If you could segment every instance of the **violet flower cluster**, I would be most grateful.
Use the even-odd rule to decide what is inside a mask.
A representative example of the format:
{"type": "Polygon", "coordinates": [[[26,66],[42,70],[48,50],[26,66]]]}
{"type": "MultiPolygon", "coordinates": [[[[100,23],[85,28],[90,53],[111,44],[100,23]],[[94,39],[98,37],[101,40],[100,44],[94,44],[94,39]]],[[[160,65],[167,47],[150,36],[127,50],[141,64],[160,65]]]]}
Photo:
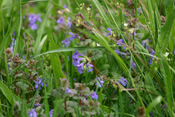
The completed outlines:
{"type": "Polygon", "coordinates": [[[124,86],[127,86],[127,81],[128,83],[127,79],[126,79],[123,77],[122,76],[120,80],[118,80],[118,84],[119,82],[122,86],[126,87],[124,86]]]}
{"type": "Polygon", "coordinates": [[[79,38],[78,34],[74,34],[71,32],[69,32],[69,35],[71,35],[70,39],[68,38],[67,38],[61,42],[63,45],[64,48],[65,46],[68,47],[69,47],[69,46],[71,42],[72,41],[76,38],[79,38]]]}
{"type": "Polygon", "coordinates": [[[95,85],[99,84],[97,85],[100,87],[102,87],[104,82],[102,79],[101,81],[99,77],[95,78],[97,79],[97,83],[95,85]]]}
{"type": "Polygon", "coordinates": [[[28,16],[29,24],[29,28],[30,26],[32,30],[34,30],[38,29],[38,27],[36,23],[36,21],[42,22],[40,21],[42,21],[40,17],[40,14],[36,15],[35,14],[31,14],[28,16]]]}
{"type": "Polygon", "coordinates": [[[77,51],[73,54],[72,58],[73,60],[73,64],[77,69],[77,70],[81,75],[83,73],[84,69],[88,69],[87,70],[88,73],[93,71],[93,65],[88,62],[89,63],[85,64],[86,59],[81,57],[82,56],[84,56],[84,54],[80,53],[77,51]]]}
{"type": "MultiPolygon", "coordinates": [[[[43,79],[39,77],[38,78],[36,82],[35,80],[36,85],[35,83],[35,88],[38,89],[38,87],[40,91],[42,88],[43,87],[44,87],[43,79]]],[[[45,82],[45,86],[47,86],[46,81],[45,82]]]]}
{"type": "Polygon", "coordinates": [[[148,63],[151,65],[152,63],[153,57],[155,53],[156,52],[152,49],[150,54],[152,55],[151,58],[150,58],[148,63]]]}
{"type": "Polygon", "coordinates": [[[68,26],[67,27],[68,30],[71,26],[72,22],[71,23],[71,18],[69,17],[67,18],[67,22],[65,21],[63,16],[61,16],[56,22],[60,25],[58,26],[64,25],[68,26]]]}
{"type": "Polygon", "coordinates": [[[98,97],[98,96],[95,91],[94,92],[90,94],[90,95],[92,99],[96,99],[97,101],[98,97]]]}
{"type": "Polygon", "coordinates": [[[12,38],[12,43],[10,45],[11,54],[13,54],[14,44],[15,46],[16,42],[14,38],[12,38]]]}
{"type": "Polygon", "coordinates": [[[37,117],[37,111],[36,113],[35,109],[33,109],[27,114],[31,117],[37,117]]]}

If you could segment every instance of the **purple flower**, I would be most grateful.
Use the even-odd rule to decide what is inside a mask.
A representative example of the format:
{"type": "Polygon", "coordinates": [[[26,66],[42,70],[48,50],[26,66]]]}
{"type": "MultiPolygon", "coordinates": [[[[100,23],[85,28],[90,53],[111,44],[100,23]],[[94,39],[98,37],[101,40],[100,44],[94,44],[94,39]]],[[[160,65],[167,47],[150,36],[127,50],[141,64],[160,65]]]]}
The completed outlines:
{"type": "Polygon", "coordinates": [[[128,54],[121,52],[120,52],[118,48],[115,50],[114,51],[119,55],[123,55],[124,56],[128,54]]]}
{"type": "Polygon", "coordinates": [[[148,40],[147,38],[146,40],[142,41],[142,46],[145,47],[145,45],[148,40]]]}
{"type": "Polygon", "coordinates": [[[66,10],[67,6],[68,5],[63,5],[63,9],[64,7],[66,10]]]}
{"type": "Polygon", "coordinates": [[[61,42],[63,45],[64,48],[66,46],[67,48],[70,44],[70,42],[68,38],[67,38],[61,42]]]}
{"type": "Polygon", "coordinates": [[[149,60],[148,64],[149,63],[151,66],[153,57],[154,56],[155,52],[153,49],[152,49],[150,54],[153,55],[149,60]]]}
{"type": "Polygon", "coordinates": [[[12,43],[10,44],[11,54],[13,54],[13,50],[14,46],[16,43],[15,39],[13,37],[12,39],[12,43]]]}
{"type": "Polygon", "coordinates": [[[151,65],[152,63],[152,59],[153,58],[149,59],[148,63],[151,65]]]}
{"type": "Polygon", "coordinates": [[[122,79],[118,80],[118,84],[119,83],[125,87],[126,86],[128,81],[123,77],[120,78],[122,79]]]}
{"type": "Polygon", "coordinates": [[[107,28],[107,30],[110,32],[106,34],[106,36],[110,36],[111,34],[111,30],[112,32],[111,28],[107,28]]]}
{"type": "Polygon", "coordinates": [[[69,35],[71,35],[70,40],[71,41],[75,39],[75,38],[79,38],[80,37],[76,34],[71,33],[73,32],[69,32],[69,35]]]}
{"type": "Polygon", "coordinates": [[[57,22],[59,25],[59,26],[65,23],[64,19],[65,18],[61,17],[57,20],[57,22]]]}
{"type": "Polygon", "coordinates": [[[132,66],[134,70],[136,67],[136,65],[134,61],[132,61],[132,66]]]}
{"type": "Polygon", "coordinates": [[[73,93],[71,89],[67,88],[66,91],[66,93],[73,93]]]}
{"type": "MultiPolygon", "coordinates": [[[[43,79],[39,77],[38,77],[37,81],[34,82],[36,83],[35,86],[36,89],[40,88],[39,90],[43,89],[41,88],[43,87],[44,87],[43,79]]],[[[46,82],[45,81],[45,86],[47,86],[46,82]]]]}
{"type": "Polygon", "coordinates": [[[40,103],[35,103],[34,106],[37,107],[41,105],[40,103]]]}
{"type": "Polygon", "coordinates": [[[137,35],[136,31],[135,33],[134,31],[134,35],[137,35]]]}
{"type": "Polygon", "coordinates": [[[83,69],[84,63],[83,61],[82,63],[77,65],[76,68],[77,66],[77,70],[81,75],[83,73],[83,69]]]}
{"type": "Polygon", "coordinates": [[[76,57],[76,59],[74,56],[73,60],[73,64],[75,67],[79,64],[80,64],[81,61],[85,59],[83,58],[76,57]]]}
{"type": "Polygon", "coordinates": [[[13,34],[13,36],[16,36],[16,31],[14,31],[13,34]]]}
{"type": "Polygon", "coordinates": [[[98,96],[95,91],[94,92],[90,94],[90,95],[92,99],[96,99],[97,101],[98,97],[98,96]]]}
{"type": "Polygon", "coordinates": [[[27,59],[26,58],[23,54],[23,59],[27,59]]]}
{"type": "Polygon", "coordinates": [[[89,6],[92,10],[92,4],[91,4],[89,6]]]}
{"type": "Polygon", "coordinates": [[[70,28],[72,23],[70,17],[68,17],[68,21],[67,28],[70,28]]]}
{"type": "Polygon", "coordinates": [[[162,107],[164,109],[168,108],[167,107],[165,103],[162,107]]]}
{"type": "Polygon", "coordinates": [[[89,63],[88,64],[87,62],[86,67],[88,71],[88,73],[93,71],[93,65],[89,63]]]}
{"type": "Polygon", "coordinates": [[[51,109],[49,113],[50,117],[54,116],[53,115],[53,113],[54,109],[51,109]]]}
{"type": "Polygon", "coordinates": [[[27,114],[31,117],[37,117],[37,113],[36,113],[35,109],[33,109],[27,114]]]}
{"type": "Polygon", "coordinates": [[[77,81],[77,79],[75,78],[72,79],[75,81],[77,81]]]}
{"type": "Polygon", "coordinates": [[[42,22],[40,21],[42,21],[40,17],[40,14],[36,15],[34,14],[30,14],[28,19],[30,23],[29,24],[29,28],[30,26],[32,30],[36,30],[38,27],[36,23],[36,21],[42,22]]]}
{"type": "Polygon", "coordinates": [[[38,28],[37,25],[38,24],[29,24],[29,28],[30,26],[32,30],[36,30],[38,28]]]}
{"type": "MultiPolygon", "coordinates": [[[[122,43],[124,43],[123,39],[119,39],[117,42],[117,45],[122,46],[121,42],[122,43]]],[[[124,48],[125,49],[126,49],[125,45],[124,48]]]]}
{"type": "MultiPolygon", "coordinates": [[[[67,5],[63,5],[63,7],[64,9],[68,9],[67,5]]],[[[65,10],[62,10],[63,14],[65,11],[65,10]]]]}
{"type": "Polygon", "coordinates": [[[98,83],[97,83],[94,85],[100,84],[97,86],[102,87],[104,82],[103,80],[99,80],[101,79],[98,77],[96,78],[98,83]]]}
{"type": "Polygon", "coordinates": [[[121,46],[123,44],[120,44],[125,42],[122,40],[124,39],[120,39],[117,41],[117,45],[121,46]],[[120,43],[118,42],[122,42],[120,43]]]}
{"type": "Polygon", "coordinates": [[[75,56],[75,58],[79,56],[84,56],[84,54],[80,53],[77,51],[73,54],[72,58],[74,58],[75,56]]]}
{"type": "Polygon", "coordinates": [[[34,23],[38,20],[40,23],[42,21],[40,17],[40,14],[36,15],[34,14],[30,14],[28,20],[31,21],[29,22],[33,24],[34,23]]]}

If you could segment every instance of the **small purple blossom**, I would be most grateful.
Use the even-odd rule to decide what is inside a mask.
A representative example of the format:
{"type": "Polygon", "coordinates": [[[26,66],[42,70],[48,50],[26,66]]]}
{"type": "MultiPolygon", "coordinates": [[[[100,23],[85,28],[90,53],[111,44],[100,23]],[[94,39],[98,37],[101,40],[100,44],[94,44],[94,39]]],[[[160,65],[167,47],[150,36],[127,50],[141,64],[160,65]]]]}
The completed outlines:
{"type": "Polygon", "coordinates": [[[96,99],[97,101],[98,97],[98,96],[95,91],[94,92],[90,94],[90,95],[92,99],[96,99]]]}
{"type": "MultiPolygon", "coordinates": [[[[35,86],[36,89],[40,88],[39,90],[43,89],[41,88],[43,87],[44,87],[43,79],[39,77],[38,77],[37,81],[34,82],[36,83],[35,86]]],[[[47,86],[46,82],[45,81],[45,86],[47,86]]]]}
{"type": "Polygon", "coordinates": [[[53,115],[53,113],[54,109],[51,109],[49,113],[49,116],[52,117],[53,115]]]}
{"type": "Polygon", "coordinates": [[[70,17],[68,17],[67,29],[68,28],[70,28],[72,24],[70,17]]]}
{"type": "Polygon", "coordinates": [[[111,30],[112,32],[111,28],[107,28],[108,32],[109,31],[106,35],[106,36],[110,36],[111,34],[111,30]]]}
{"type": "Polygon", "coordinates": [[[132,66],[134,70],[136,67],[136,65],[134,61],[132,61],[132,66]]]}
{"type": "Polygon", "coordinates": [[[64,7],[62,8],[65,8],[66,10],[67,6],[66,4],[62,6],[64,7]]]}
{"type": "Polygon", "coordinates": [[[31,117],[37,117],[37,113],[36,113],[35,109],[33,109],[27,114],[31,117]]]}
{"type": "Polygon", "coordinates": [[[82,60],[84,60],[84,58],[76,57],[74,57],[73,60],[73,65],[75,66],[79,65],[82,60]]]}
{"type": "Polygon", "coordinates": [[[71,41],[75,39],[75,38],[79,38],[78,34],[74,34],[71,32],[69,32],[69,35],[71,35],[70,40],[71,41]]]}
{"type": "Polygon", "coordinates": [[[137,35],[136,31],[135,33],[134,31],[134,35],[137,35]]]}
{"type": "Polygon", "coordinates": [[[84,63],[83,61],[82,63],[77,65],[76,68],[77,66],[77,70],[81,75],[83,73],[83,69],[84,63]]]}
{"type": "Polygon", "coordinates": [[[120,43],[124,43],[123,39],[119,39],[117,42],[117,45],[121,46],[122,44],[120,43]]]}
{"type": "Polygon", "coordinates": [[[37,107],[41,105],[40,103],[35,103],[34,106],[37,107]]]}
{"type": "Polygon", "coordinates": [[[21,58],[25,59],[27,58],[23,55],[23,57],[21,58]]]}
{"type": "Polygon", "coordinates": [[[14,31],[13,34],[14,38],[16,35],[16,31],[14,31]]]}
{"type": "Polygon", "coordinates": [[[59,26],[65,23],[64,18],[65,17],[60,17],[57,21],[57,22],[59,25],[59,26]]]}
{"type": "Polygon", "coordinates": [[[73,93],[71,89],[67,88],[66,91],[66,93],[73,93]]]}
{"type": "Polygon", "coordinates": [[[114,51],[119,55],[123,55],[124,56],[128,54],[121,52],[120,52],[118,48],[115,50],[114,51]]]}
{"type": "Polygon", "coordinates": [[[119,83],[125,87],[126,85],[127,87],[127,81],[128,83],[127,79],[126,79],[123,77],[120,78],[122,79],[118,80],[118,84],[119,83]]]}
{"type": "Polygon", "coordinates": [[[90,9],[92,9],[92,4],[89,4],[90,9]]]}
{"type": "MultiPolygon", "coordinates": [[[[68,9],[67,5],[63,5],[63,7],[64,9],[68,9]]],[[[62,10],[63,14],[65,11],[65,10],[62,10]]]]}
{"type": "Polygon", "coordinates": [[[15,39],[13,37],[12,39],[12,43],[10,44],[11,54],[13,54],[13,50],[14,46],[16,43],[15,39]]]}
{"type": "Polygon", "coordinates": [[[145,45],[148,40],[148,39],[142,41],[142,46],[145,47],[145,45]]]}
{"type": "Polygon", "coordinates": [[[87,63],[86,66],[88,73],[93,71],[93,65],[89,63],[87,63]]]}
{"type": "MultiPolygon", "coordinates": [[[[123,39],[119,39],[117,42],[118,47],[119,46],[122,46],[121,42],[122,43],[124,43],[123,39]]],[[[124,46],[124,49],[126,49],[126,46],[124,46]]]]}
{"type": "Polygon", "coordinates": [[[67,38],[61,42],[63,45],[64,48],[66,46],[67,48],[70,44],[70,40],[67,38]]]}
{"type": "Polygon", "coordinates": [[[148,63],[151,65],[152,63],[153,57],[155,53],[156,52],[152,49],[150,54],[152,55],[151,58],[150,58],[148,63]]]}
{"type": "Polygon", "coordinates": [[[32,30],[36,30],[38,28],[37,24],[29,24],[29,28],[30,26],[32,30]]]}
{"type": "Polygon", "coordinates": [[[73,54],[72,58],[75,58],[79,56],[84,56],[84,54],[80,53],[77,51],[73,54]]]}
{"type": "Polygon", "coordinates": [[[99,84],[97,85],[100,87],[102,87],[104,82],[102,79],[101,81],[99,77],[95,78],[97,79],[97,83],[95,85],[99,84]]]}
{"type": "Polygon", "coordinates": [[[72,79],[75,81],[77,81],[77,79],[75,78],[72,79]]]}
{"type": "Polygon", "coordinates": [[[28,19],[30,23],[29,24],[29,28],[30,26],[32,30],[36,30],[38,27],[36,23],[36,21],[42,22],[40,21],[42,21],[40,17],[40,14],[36,15],[34,14],[30,14],[28,18],[28,19]]]}

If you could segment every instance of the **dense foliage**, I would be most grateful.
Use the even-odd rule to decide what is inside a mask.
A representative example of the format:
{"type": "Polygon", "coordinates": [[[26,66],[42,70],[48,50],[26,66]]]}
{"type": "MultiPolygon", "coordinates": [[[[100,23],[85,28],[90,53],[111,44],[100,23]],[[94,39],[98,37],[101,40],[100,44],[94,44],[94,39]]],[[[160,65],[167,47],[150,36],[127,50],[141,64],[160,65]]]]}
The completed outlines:
{"type": "Polygon", "coordinates": [[[0,116],[5,117],[58,117],[69,116],[77,117],[82,116],[86,117],[90,116],[101,117],[107,116],[111,117],[115,116],[128,117],[126,116],[149,117],[164,117],[175,116],[174,88],[175,80],[175,13],[174,0],[30,0],[1,0],[0,3],[0,82],[0,116]]]}

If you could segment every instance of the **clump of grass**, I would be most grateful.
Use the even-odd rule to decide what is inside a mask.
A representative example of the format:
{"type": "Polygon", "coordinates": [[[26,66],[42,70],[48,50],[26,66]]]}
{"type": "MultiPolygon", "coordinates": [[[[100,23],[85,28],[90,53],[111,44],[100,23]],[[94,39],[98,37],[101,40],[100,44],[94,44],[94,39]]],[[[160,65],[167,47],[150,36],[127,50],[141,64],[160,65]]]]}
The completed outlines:
{"type": "Polygon", "coordinates": [[[174,22],[175,16],[174,11],[174,1],[169,0],[165,1],[137,0],[117,1],[107,0],[99,0],[85,1],[79,0],[69,1],[71,0],[59,1],[54,0],[46,1],[20,1],[4,0],[0,2],[1,9],[0,16],[0,74],[0,116],[29,116],[31,117],[44,116],[54,117],[59,116],[123,116],[136,116],[140,117],[151,116],[174,116],[174,95],[175,57],[175,47],[174,22]]]}

